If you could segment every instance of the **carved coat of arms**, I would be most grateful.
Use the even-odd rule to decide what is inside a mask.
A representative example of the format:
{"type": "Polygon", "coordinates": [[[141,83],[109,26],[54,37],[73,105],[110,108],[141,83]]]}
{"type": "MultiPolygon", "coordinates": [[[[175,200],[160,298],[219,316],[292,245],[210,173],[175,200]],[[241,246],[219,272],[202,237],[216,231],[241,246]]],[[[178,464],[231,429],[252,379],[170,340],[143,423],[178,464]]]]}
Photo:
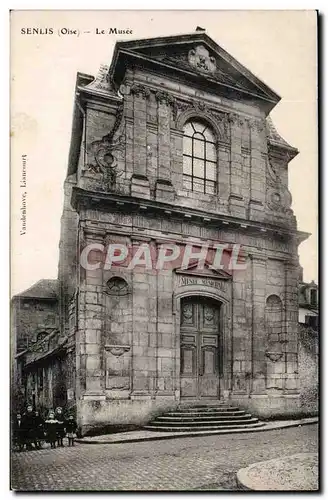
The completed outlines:
{"type": "Polygon", "coordinates": [[[188,57],[188,61],[190,65],[194,67],[198,70],[207,73],[214,73],[216,70],[216,61],[214,57],[210,56],[209,52],[203,45],[199,45],[189,51],[188,57]]]}

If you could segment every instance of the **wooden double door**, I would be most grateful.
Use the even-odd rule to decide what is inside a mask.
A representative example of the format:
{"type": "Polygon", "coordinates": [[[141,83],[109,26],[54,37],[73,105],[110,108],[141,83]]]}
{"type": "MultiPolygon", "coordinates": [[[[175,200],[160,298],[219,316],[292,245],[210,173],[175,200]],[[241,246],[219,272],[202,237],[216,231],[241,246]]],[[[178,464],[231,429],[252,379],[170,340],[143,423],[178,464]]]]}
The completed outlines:
{"type": "Polygon", "coordinates": [[[181,300],[180,329],[180,394],[181,398],[201,399],[220,399],[220,377],[222,374],[222,346],[220,341],[222,337],[221,318],[221,308],[218,302],[198,297],[188,297],[181,300]]]}

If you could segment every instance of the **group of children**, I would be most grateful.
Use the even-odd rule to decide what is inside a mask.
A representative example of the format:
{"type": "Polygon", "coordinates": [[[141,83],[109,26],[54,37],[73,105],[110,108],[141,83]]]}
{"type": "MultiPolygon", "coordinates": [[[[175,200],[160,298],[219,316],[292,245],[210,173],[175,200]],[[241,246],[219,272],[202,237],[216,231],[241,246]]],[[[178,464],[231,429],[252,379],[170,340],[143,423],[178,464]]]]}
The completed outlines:
{"type": "Polygon", "coordinates": [[[73,415],[71,415],[67,418],[64,417],[63,409],[59,407],[54,411],[49,411],[47,419],[43,419],[38,411],[33,411],[32,405],[28,405],[24,414],[17,414],[14,422],[13,429],[14,446],[21,451],[26,447],[27,450],[36,449],[40,449],[44,441],[49,442],[52,448],[56,448],[56,445],[63,447],[63,438],[67,436],[69,446],[74,446],[74,438],[76,437],[77,425],[73,415]]]}

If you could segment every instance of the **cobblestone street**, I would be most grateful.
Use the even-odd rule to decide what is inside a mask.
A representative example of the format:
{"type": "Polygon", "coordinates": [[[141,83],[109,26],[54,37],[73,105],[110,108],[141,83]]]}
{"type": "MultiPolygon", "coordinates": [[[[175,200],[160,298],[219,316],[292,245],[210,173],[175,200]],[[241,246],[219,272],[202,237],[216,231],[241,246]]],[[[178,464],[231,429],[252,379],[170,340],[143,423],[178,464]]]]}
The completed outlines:
{"type": "Polygon", "coordinates": [[[238,469],[255,462],[302,452],[316,452],[318,444],[318,425],[308,425],[308,426],[247,434],[199,437],[137,443],[98,445],[76,444],[74,448],[45,449],[12,454],[12,476],[11,489],[24,491],[39,490],[176,490],[237,489],[235,475],[238,469]]]}

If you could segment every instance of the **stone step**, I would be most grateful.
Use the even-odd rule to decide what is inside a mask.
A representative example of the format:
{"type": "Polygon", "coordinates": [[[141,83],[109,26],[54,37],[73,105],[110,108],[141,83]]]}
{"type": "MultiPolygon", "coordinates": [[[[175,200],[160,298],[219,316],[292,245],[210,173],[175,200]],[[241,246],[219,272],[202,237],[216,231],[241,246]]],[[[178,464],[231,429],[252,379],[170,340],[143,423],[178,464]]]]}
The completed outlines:
{"type": "Polygon", "coordinates": [[[260,427],[264,425],[262,422],[256,422],[256,423],[240,425],[224,425],[216,426],[218,425],[208,426],[202,426],[194,427],[190,426],[182,427],[163,427],[149,424],[143,427],[146,430],[162,432],[193,432],[191,433],[206,431],[232,430],[235,429],[248,429],[260,427]]]}
{"type": "Polygon", "coordinates": [[[165,415],[173,418],[200,418],[204,417],[209,418],[213,418],[217,416],[222,416],[226,418],[242,416],[246,415],[245,411],[243,410],[238,410],[240,411],[224,412],[220,411],[202,412],[185,412],[179,411],[169,412],[165,413],[165,415]]]}
{"type": "Polygon", "coordinates": [[[230,425],[228,424],[235,425],[243,425],[250,424],[259,422],[257,418],[249,418],[246,420],[227,420],[205,421],[172,421],[162,420],[158,419],[153,420],[149,425],[161,426],[189,426],[193,427],[200,426],[211,426],[230,425]]]}
{"type": "Polygon", "coordinates": [[[207,407],[203,406],[205,407],[179,407],[173,411],[177,412],[190,413],[190,412],[194,413],[201,412],[213,412],[217,411],[224,412],[243,411],[236,407],[226,406],[228,407],[218,406],[213,406],[207,407]]]}
{"type": "Polygon", "coordinates": [[[185,416],[178,415],[174,416],[171,416],[166,414],[158,417],[154,420],[159,421],[168,421],[168,422],[172,421],[182,422],[180,421],[188,422],[193,421],[191,422],[207,421],[211,422],[212,421],[220,421],[224,420],[233,421],[242,421],[247,420],[252,417],[250,414],[246,414],[229,416],[220,414],[211,416],[206,415],[189,416],[191,415],[185,416]]]}
{"type": "Polygon", "coordinates": [[[224,405],[216,402],[216,404],[205,405],[203,404],[196,404],[189,406],[181,405],[177,408],[159,415],[144,427],[146,430],[174,432],[194,432],[236,429],[244,429],[262,426],[263,424],[255,417],[245,411],[234,406],[224,405]]]}

